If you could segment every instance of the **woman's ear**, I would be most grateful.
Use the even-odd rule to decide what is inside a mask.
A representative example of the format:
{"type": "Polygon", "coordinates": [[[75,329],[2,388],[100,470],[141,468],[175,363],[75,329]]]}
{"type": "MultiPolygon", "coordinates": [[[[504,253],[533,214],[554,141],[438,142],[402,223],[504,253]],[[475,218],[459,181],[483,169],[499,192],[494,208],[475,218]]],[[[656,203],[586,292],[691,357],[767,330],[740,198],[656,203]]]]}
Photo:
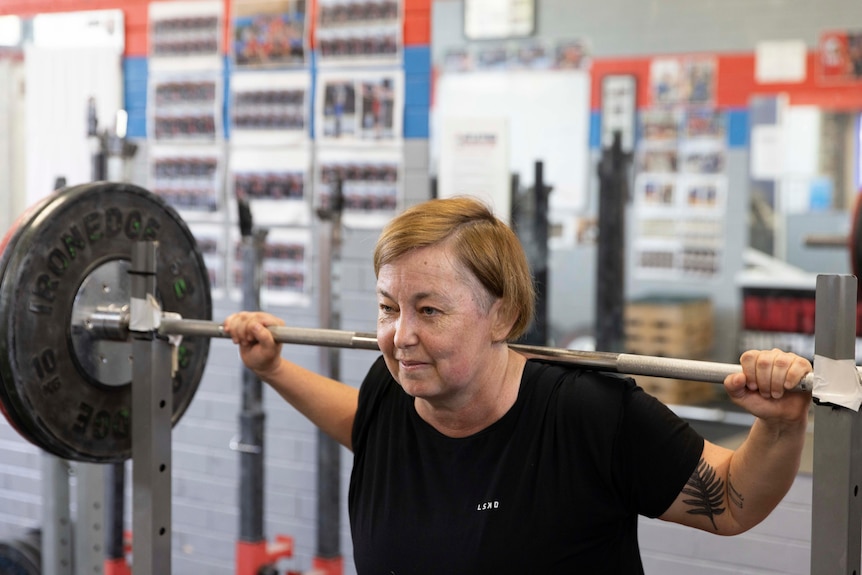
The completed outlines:
{"type": "Polygon", "coordinates": [[[499,298],[493,302],[490,312],[492,321],[491,326],[492,331],[491,336],[494,343],[504,342],[508,340],[509,336],[516,321],[514,312],[510,306],[505,305],[503,299],[499,298]]]}

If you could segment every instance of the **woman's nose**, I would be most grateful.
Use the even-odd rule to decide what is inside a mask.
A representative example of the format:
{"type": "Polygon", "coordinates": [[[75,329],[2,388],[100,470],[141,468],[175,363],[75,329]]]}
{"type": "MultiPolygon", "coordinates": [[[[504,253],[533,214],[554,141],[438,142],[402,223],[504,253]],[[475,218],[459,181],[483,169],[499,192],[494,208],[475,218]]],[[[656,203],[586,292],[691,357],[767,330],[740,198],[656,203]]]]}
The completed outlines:
{"type": "Polygon", "coordinates": [[[394,336],[394,345],[398,348],[404,348],[415,344],[418,340],[413,320],[406,315],[402,314],[395,323],[394,336]]]}

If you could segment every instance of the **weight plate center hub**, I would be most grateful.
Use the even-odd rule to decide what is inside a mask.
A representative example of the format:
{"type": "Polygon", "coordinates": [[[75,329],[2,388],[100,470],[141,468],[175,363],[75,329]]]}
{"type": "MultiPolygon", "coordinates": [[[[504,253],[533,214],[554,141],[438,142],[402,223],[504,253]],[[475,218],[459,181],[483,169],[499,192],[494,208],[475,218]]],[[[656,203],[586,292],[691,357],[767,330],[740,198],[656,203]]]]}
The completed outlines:
{"type": "MultiPolygon", "coordinates": [[[[129,260],[114,260],[97,266],[83,281],[74,300],[71,321],[71,339],[79,369],[97,385],[116,386],[130,384],[132,375],[132,347],[129,341],[119,341],[105,337],[110,328],[103,324],[95,325],[110,312],[122,312],[128,309],[131,296],[128,274],[129,260]]],[[[120,330],[117,330],[116,337],[121,337],[120,330]]]]}

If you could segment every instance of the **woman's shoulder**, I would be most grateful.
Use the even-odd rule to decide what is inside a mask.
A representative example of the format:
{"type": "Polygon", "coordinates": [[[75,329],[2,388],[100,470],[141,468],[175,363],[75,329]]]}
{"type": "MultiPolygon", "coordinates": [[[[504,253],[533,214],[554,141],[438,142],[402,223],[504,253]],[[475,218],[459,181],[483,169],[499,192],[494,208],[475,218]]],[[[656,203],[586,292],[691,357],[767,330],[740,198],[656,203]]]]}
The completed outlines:
{"type": "Polygon", "coordinates": [[[603,396],[609,399],[613,397],[623,399],[635,392],[638,388],[634,380],[626,375],[584,368],[570,364],[536,359],[529,359],[525,367],[524,372],[523,383],[527,389],[533,389],[547,393],[559,393],[586,398],[593,396],[603,396]]]}

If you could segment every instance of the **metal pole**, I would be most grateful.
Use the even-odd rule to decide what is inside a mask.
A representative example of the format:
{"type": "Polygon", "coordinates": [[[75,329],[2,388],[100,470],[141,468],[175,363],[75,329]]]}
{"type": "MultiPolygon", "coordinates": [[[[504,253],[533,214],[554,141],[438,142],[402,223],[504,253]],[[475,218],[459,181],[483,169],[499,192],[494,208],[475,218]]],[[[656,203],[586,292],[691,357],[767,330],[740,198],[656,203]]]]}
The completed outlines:
{"type": "Polygon", "coordinates": [[[521,339],[522,344],[545,345],[548,341],[548,302],[549,296],[548,263],[549,254],[548,245],[548,198],[551,188],[545,185],[544,178],[543,161],[535,161],[534,166],[534,186],[527,192],[522,194],[519,189],[520,185],[518,173],[513,173],[510,180],[511,190],[511,227],[516,234],[524,249],[534,281],[536,294],[536,306],[534,320],[528,331],[521,339]]]}
{"type": "MultiPolygon", "coordinates": [[[[317,549],[315,559],[315,567],[331,575],[341,572],[340,527],[340,445],[334,440],[318,429],[317,436],[317,549]]],[[[339,283],[342,236],[341,219],[343,208],[343,192],[341,179],[337,179],[333,184],[330,209],[320,212],[319,256],[319,307],[321,324],[331,328],[340,325],[340,314],[336,295],[339,291],[332,286],[339,283]]],[[[340,355],[337,349],[321,349],[321,372],[333,379],[340,380],[340,355]]]]}
{"type": "Polygon", "coordinates": [[[534,172],[532,239],[534,244],[533,274],[536,287],[536,299],[535,322],[524,343],[543,345],[548,343],[548,327],[547,323],[549,288],[548,257],[549,259],[548,240],[548,196],[551,189],[545,186],[544,180],[543,161],[535,161],[534,172]]]}
{"type": "Polygon", "coordinates": [[[42,529],[41,564],[44,575],[72,575],[73,571],[72,535],[73,531],[70,510],[69,462],[46,452],[42,452],[42,529]]]}
{"type": "Polygon", "coordinates": [[[105,562],[125,562],[125,548],[124,533],[125,529],[124,514],[125,472],[125,462],[104,465],[105,500],[105,562]]]}
{"type": "MultiPolygon", "coordinates": [[[[134,556],[132,570],[133,575],[171,575],[171,486],[172,378],[171,371],[172,361],[171,346],[165,339],[155,336],[155,331],[147,326],[134,326],[132,346],[132,396],[134,411],[132,415],[133,501],[133,539],[134,556]]],[[[134,246],[130,270],[132,305],[156,297],[157,246],[156,242],[139,242],[134,246]]]]}
{"type": "Polygon", "coordinates": [[[627,155],[621,150],[621,132],[615,131],[612,146],[604,150],[598,168],[598,172],[600,184],[598,214],[598,233],[596,275],[596,348],[614,351],[624,351],[623,331],[625,286],[625,203],[627,198],[626,174],[627,166],[627,155]]]}
{"type": "MultiPolygon", "coordinates": [[[[99,486],[104,488],[99,491],[89,491],[94,494],[104,493],[104,508],[103,517],[105,526],[104,537],[105,552],[102,561],[106,564],[121,564],[127,569],[125,562],[124,532],[125,528],[124,502],[125,498],[125,463],[107,464],[102,473],[99,486]]],[[[91,175],[94,182],[108,179],[108,153],[106,147],[106,136],[100,136],[98,132],[98,119],[95,99],[91,97],[88,101],[87,116],[87,131],[91,144],[91,175]]],[[[91,553],[92,546],[80,543],[85,534],[82,530],[82,521],[76,524],[79,552],[91,553]]],[[[90,572],[89,568],[81,564],[81,559],[76,558],[77,572],[90,572]]]]}
{"type": "MultiPolygon", "coordinates": [[[[264,430],[265,416],[262,404],[263,385],[260,379],[248,368],[242,367],[242,410],[239,417],[240,437],[236,448],[239,452],[240,468],[240,514],[239,537],[242,542],[256,543],[264,540],[264,430]]],[[[243,233],[241,252],[243,274],[242,293],[243,309],[260,309],[260,283],[259,270],[266,233],[262,231],[255,233],[248,229],[248,234],[243,233]]]]}
{"type": "MultiPolygon", "coordinates": [[[[813,474],[811,553],[811,575],[859,575],[862,552],[862,496],[859,492],[862,477],[862,413],[827,403],[815,408],[813,474]]],[[[855,364],[857,281],[854,276],[822,275],[817,277],[815,319],[815,356],[841,361],[851,361],[855,364]]]]}
{"type": "Polygon", "coordinates": [[[73,556],[75,568],[73,573],[100,573],[103,569],[105,558],[103,547],[106,534],[103,530],[103,525],[106,516],[104,507],[105,481],[105,472],[102,465],[91,463],[78,462],[75,467],[77,477],[76,492],[76,516],[74,534],[74,551],[73,556]]]}

